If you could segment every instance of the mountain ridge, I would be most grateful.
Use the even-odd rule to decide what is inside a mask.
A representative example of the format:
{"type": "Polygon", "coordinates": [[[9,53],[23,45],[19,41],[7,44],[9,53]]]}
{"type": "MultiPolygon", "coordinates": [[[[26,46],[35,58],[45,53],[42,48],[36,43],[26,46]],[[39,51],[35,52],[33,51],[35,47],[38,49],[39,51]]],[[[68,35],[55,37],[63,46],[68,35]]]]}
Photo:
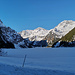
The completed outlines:
{"type": "Polygon", "coordinates": [[[28,48],[39,47],[43,47],[47,46],[47,42],[45,40],[39,41],[31,41],[28,39],[23,39],[20,34],[19,34],[14,30],[9,27],[4,26],[2,21],[0,21],[0,48],[28,48]]]}
{"type": "Polygon", "coordinates": [[[51,46],[54,47],[75,47],[75,27],[70,31],[63,37],[57,41],[51,46]]]}
{"type": "Polygon", "coordinates": [[[58,40],[59,39],[63,37],[64,36],[75,27],[75,21],[69,20],[65,20],[63,21],[56,26],[55,28],[51,29],[49,33],[48,34],[44,39],[47,40],[48,44],[52,44],[58,40]]]}
{"type": "Polygon", "coordinates": [[[45,43],[47,42],[45,41],[41,41],[43,40],[47,40],[48,45],[51,44],[51,45],[61,38],[62,37],[64,36],[75,27],[75,21],[69,20],[65,20],[58,24],[55,28],[48,30],[45,29],[41,27],[39,27],[33,30],[23,30],[23,31],[18,33],[14,30],[9,27],[4,26],[3,22],[0,20],[0,24],[1,36],[1,41],[3,39],[4,40],[12,43],[16,45],[20,45],[19,46],[27,48],[28,47],[35,47],[35,44],[37,48],[38,47],[40,43],[40,46],[45,46],[43,45],[47,46],[47,43],[46,45],[42,43],[44,42],[45,43]],[[29,40],[25,40],[28,38],[29,38],[29,40]]]}
{"type": "Polygon", "coordinates": [[[43,39],[45,37],[49,30],[47,30],[41,27],[39,27],[33,30],[24,30],[18,33],[24,38],[29,38],[30,41],[39,41],[43,39]]]}
{"type": "Polygon", "coordinates": [[[61,22],[55,27],[53,29],[47,30],[41,27],[39,27],[33,30],[24,30],[21,32],[18,33],[24,38],[29,38],[30,41],[34,41],[47,40],[48,44],[52,44],[62,37],[64,36],[75,27],[75,21],[69,20],[65,20],[61,22]]]}

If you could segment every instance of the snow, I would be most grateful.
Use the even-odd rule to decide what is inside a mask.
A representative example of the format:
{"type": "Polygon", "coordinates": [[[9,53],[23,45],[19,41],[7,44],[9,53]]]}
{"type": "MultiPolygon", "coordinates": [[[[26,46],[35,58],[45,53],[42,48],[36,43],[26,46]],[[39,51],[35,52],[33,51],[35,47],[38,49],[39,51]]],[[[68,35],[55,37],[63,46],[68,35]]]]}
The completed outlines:
{"type": "Polygon", "coordinates": [[[57,38],[61,38],[63,36],[64,36],[75,27],[75,21],[69,20],[65,20],[63,21],[57,25],[54,29],[51,29],[52,32],[60,36],[57,38]]]}
{"type": "Polygon", "coordinates": [[[3,49],[2,48],[3,52],[8,53],[4,56],[0,56],[0,75],[75,75],[75,47],[71,47],[73,48],[30,48],[20,49],[22,48],[18,49],[3,49]],[[27,54],[26,61],[24,67],[22,67],[23,62],[25,54],[26,56],[27,54]]]}
{"type": "Polygon", "coordinates": [[[18,33],[24,38],[29,38],[31,42],[32,41],[35,41],[33,40],[40,41],[48,34],[49,30],[44,29],[44,28],[39,27],[33,30],[24,30],[21,32],[18,33]],[[33,39],[32,40],[32,38],[33,38],[33,39]]]}
{"type": "Polygon", "coordinates": [[[17,32],[9,27],[1,27],[2,34],[5,38],[6,40],[12,43],[18,44],[16,43],[21,42],[22,42],[23,39],[22,38],[17,32]]]}
{"type": "Polygon", "coordinates": [[[20,45],[24,45],[27,49],[28,48],[25,44],[24,41],[24,40],[20,42],[17,43],[19,44],[14,44],[14,45],[16,49],[20,49],[21,48],[20,45]]]}
{"type": "Polygon", "coordinates": [[[27,68],[17,67],[6,65],[0,64],[0,75],[74,75],[74,73],[64,72],[66,71],[62,72],[64,71],[52,70],[41,69],[33,68],[27,68]]]}
{"type": "Polygon", "coordinates": [[[55,46],[55,47],[59,47],[60,43],[60,41],[58,41],[55,46]]]}

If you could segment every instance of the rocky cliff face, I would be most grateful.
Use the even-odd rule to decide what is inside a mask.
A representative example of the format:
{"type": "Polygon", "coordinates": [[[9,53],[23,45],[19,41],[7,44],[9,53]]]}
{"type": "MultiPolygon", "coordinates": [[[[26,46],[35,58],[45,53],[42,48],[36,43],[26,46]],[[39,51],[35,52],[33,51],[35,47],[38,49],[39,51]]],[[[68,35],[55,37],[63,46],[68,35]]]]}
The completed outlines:
{"type": "Polygon", "coordinates": [[[19,42],[23,41],[23,38],[14,30],[13,30],[9,27],[0,27],[2,32],[2,34],[6,40],[11,42],[12,43],[18,44],[19,42]]]}
{"type": "MultiPolygon", "coordinates": [[[[11,29],[10,27],[6,27],[6,26],[4,26],[3,22],[0,20],[0,40],[2,40],[0,41],[0,46],[1,44],[4,45],[6,47],[5,44],[8,45],[8,43],[14,44],[13,45],[18,45],[20,43],[22,44],[22,43],[25,43],[23,42],[23,39],[20,34],[17,33],[15,30],[11,29]],[[2,44],[2,42],[1,41],[5,42],[2,44]],[[21,42],[22,42],[22,43],[21,42]],[[5,44],[4,44],[5,43],[5,44]]],[[[10,46],[11,49],[11,46],[10,46]]]]}
{"type": "Polygon", "coordinates": [[[15,48],[14,44],[10,42],[9,42],[6,40],[4,38],[1,34],[0,37],[0,48],[15,48]]]}
{"type": "Polygon", "coordinates": [[[47,40],[48,45],[51,45],[59,39],[57,34],[56,34],[51,31],[50,31],[46,37],[45,36],[44,40],[47,40]]]}

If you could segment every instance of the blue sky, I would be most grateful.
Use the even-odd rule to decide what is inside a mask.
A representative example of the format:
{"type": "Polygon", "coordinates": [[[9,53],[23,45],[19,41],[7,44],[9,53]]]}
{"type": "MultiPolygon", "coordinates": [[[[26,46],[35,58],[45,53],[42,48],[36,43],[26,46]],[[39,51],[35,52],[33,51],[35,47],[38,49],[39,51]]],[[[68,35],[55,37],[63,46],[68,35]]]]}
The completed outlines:
{"type": "Polygon", "coordinates": [[[66,20],[74,20],[75,22],[75,0],[0,0],[0,18],[3,22],[5,25],[10,27],[18,32],[23,31],[21,30],[34,29],[38,27],[42,27],[49,30],[50,29],[51,29],[58,25],[61,21],[66,20]]]}

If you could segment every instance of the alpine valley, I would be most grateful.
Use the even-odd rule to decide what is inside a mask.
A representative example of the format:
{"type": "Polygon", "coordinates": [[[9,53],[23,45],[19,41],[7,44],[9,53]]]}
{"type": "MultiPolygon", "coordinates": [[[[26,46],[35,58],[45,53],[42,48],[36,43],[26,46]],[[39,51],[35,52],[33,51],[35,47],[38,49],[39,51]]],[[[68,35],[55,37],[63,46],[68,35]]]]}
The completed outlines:
{"type": "Polygon", "coordinates": [[[60,23],[54,28],[50,30],[47,30],[43,28],[39,27],[33,30],[24,30],[18,33],[14,30],[9,27],[6,27],[0,19],[0,21],[0,52],[0,75],[75,75],[75,21],[70,20],[66,21],[68,20],[63,21],[60,23]],[[51,48],[47,48],[48,46],[52,46],[50,47],[51,48]],[[33,48],[35,47],[41,47],[39,48],[33,48]],[[60,48],[56,48],[57,47],[62,47],[60,48]],[[11,49],[7,49],[7,48],[11,48],[11,49]],[[55,48],[52,48],[51,47],[54,47],[55,48]],[[15,49],[12,49],[13,47],[15,49]],[[67,47],[69,48],[66,48],[67,47]]]}
{"type": "MultiPolygon", "coordinates": [[[[58,24],[55,28],[48,30],[47,30],[43,28],[39,27],[33,30],[24,30],[18,33],[14,30],[9,27],[6,27],[0,19],[0,40],[1,44],[0,42],[0,48],[20,48],[18,47],[22,48],[26,48],[41,47],[52,46],[52,45],[63,37],[67,35],[65,34],[68,34],[71,30],[75,28],[75,21],[69,20],[65,20],[58,24]]],[[[75,39],[74,39],[70,41],[75,41],[75,39]]],[[[70,36],[69,34],[68,37],[70,36]]],[[[73,33],[75,33],[74,31],[73,33]]]]}

